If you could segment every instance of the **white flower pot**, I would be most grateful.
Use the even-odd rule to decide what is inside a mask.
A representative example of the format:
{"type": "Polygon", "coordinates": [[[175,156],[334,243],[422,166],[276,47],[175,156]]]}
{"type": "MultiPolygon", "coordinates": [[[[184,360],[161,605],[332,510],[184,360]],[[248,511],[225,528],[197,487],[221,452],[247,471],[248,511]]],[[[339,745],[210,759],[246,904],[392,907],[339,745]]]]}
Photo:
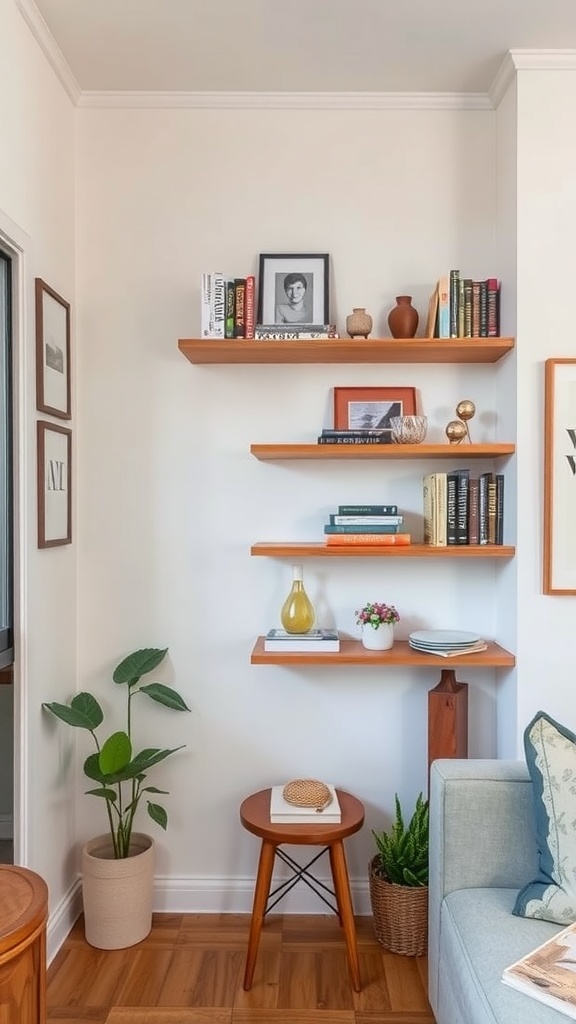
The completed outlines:
{"type": "Polygon", "coordinates": [[[394,623],[382,623],[376,628],[370,625],[363,625],[362,630],[362,643],[364,647],[370,650],[385,650],[389,649],[393,646],[394,638],[394,623]]]}
{"type": "Polygon", "coordinates": [[[106,834],[91,840],[85,845],[82,852],[83,894],[86,939],[89,944],[99,949],[121,949],[135,944],[143,940],[151,930],[155,848],[153,838],[144,834],[134,832],[131,838],[130,857],[122,859],[114,859],[111,838],[106,834]]]}

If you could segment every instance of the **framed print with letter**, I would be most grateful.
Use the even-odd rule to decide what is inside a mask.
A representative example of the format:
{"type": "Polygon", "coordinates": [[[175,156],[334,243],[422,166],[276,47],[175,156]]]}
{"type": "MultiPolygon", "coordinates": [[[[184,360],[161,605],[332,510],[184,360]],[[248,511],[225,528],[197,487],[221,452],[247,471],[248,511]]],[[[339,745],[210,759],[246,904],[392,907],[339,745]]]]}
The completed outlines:
{"type": "Polygon", "coordinates": [[[543,593],[553,595],[576,595],[576,359],[564,358],[546,360],[545,367],[544,493],[544,538],[543,593]]]}
{"type": "Polygon", "coordinates": [[[72,543],[71,517],[72,513],[71,488],[72,481],[71,462],[71,430],[62,426],[44,421],[37,421],[37,494],[38,516],[38,548],[45,548],[72,543]]]}
{"type": "Polygon", "coordinates": [[[42,280],[36,277],[35,284],[36,345],[36,406],[39,411],[64,419],[71,419],[70,337],[70,304],[42,280]]]}

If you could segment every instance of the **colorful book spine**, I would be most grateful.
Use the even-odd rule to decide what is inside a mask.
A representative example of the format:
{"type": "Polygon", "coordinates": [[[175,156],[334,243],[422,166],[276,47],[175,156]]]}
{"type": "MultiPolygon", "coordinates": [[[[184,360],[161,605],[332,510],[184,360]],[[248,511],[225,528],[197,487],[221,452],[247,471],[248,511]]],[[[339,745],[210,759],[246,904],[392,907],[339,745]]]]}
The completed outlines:
{"type": "Polygon", "coordinates": [[[235,278],[234,282],[235,288],[234,338],[245,338],[246,334],[245,315],[245,304],[246,282],[246,278],[235,278]]]}
{"type": "Polygon", "coordinates": [[[487,299],[487,280],[479,282],[480,286],[479,311],[480,320],[479,327],[479,337],[488,337],[488,322],[487,299]]]}
{"type": "Polygon", "coordinates": [[[374,435],[358,436],[353,434],[349,434],[340,436],[328,436],[322,435],[318,436],[317,441],[320,444],[392,444],[391,432],[387,432],[379,435],[374,435]]]}
{"type": "Polygon", "coordinates": [[[494,475],[490,473],[490,478],[488,482],[488,544],[492,545],[496,544],[496,511],[497,507],[496,490],[496,481],[494,475]]]}
{"type": "Polygon", "coordinates": [[[448,275],[443,275],[438,282],[438,337],[446,339],[450,337],[450,292],[449,279],[448,275]]]}
{"type": "Polygon", "coordinates": [[[460,278],[458,282],[458,337],[463,337],[465,334],[465,282],[463,278],[460,278]]]}
{"type": "Polygon", "coordinates": [[[338,505],[338,515],[398,515],[398,506],[395,504],[377,504],[359,505],[352,504],[348,505],[338,505]]]}
{"type": "Polygon", "coordinates": [[[457,518],[457,498],[458,478],[457,473],[454,471],[447,474],[447,506],[446,510],[447,518],[447,546],[457,545],[457,532],[456,528],[457,518]]]}
{"type": "Polygon", "coordinates": [[[452,269],[450,273],[450,337],[454,338],[458,338],[458,322],[459,300],[459,289],[460,275],[459,270],[452,269]]]}
{"type": "Polygon", "coordinates": [[[473,333],[472,325],[473,303],[473,283],[472,279],[465,278],[463,284],[463,296],[464,302],[463,321],[462,326],[463,330],[461,336],[466,337],[472,337],[473,333]]]}
{"type": "Polygon", "coordinates": [[[368,525],[363,525],[357,524],[348,526],[344,525],[326,524],[323,529],[326,535],[334,535],[343,534],[347,535],[356,534],[385,534],[387,535],[400,533],[400,525],[387,524],[379,525],[374,524],[368,525]]]}
{"type": "Polygon", "coordinates": [[[436,472],[436,491],[437,513],[437,546],[447,546],[447,472],[436,472]]]}
{"type": "Polygon", "coordinates": [[[230,339],[234,338],[235,301],[235,287],[234,280],[228,279],[226,282],[226,300],[225,323],[225,338],[230,339]]]}
{"type": "Polygon", "coordinates": [[[471,545],[479,545],[479,481],[477,477],[471,477],[469,481],[469,497],[468,520],[468,543],[471,545]]]}
{"type": "Polygon", "coordinates": [[[435,473],[428,473],[423,478],[423,507],[424,529],[423,541],[425,545],[433,546],[437,546],[437,518],[435,473]]]}
{"type": "Polygon", "coordinates": [[[365,533],[359,533],[351,534],[330,534],[325,537],[326,544],[331,545],[338,545],[349,546],[354,545],[363,546],[407,546],[411,544],[411,535],[406,533],[387,534],[365,533]]]}
{"type": "Polygon", "coordinates": [[[255,275],[249,275],[246,277],[245,292],[245,339],[254,339],[255,335],[255,275]]]}
{"type": "Polygon", "coordinates": [[[491,278],[487,280],[487,337],[495,337],[499,336],[499,305],[500,293],[498,279],[491,278]]]}
{"type": "Polygon", "coordinates": [[[279,328],[264,329],[261,327],[256,327],[254,333],[255,338],[259,340],[328,340],[338,338],[338,334],[327,330],[304,330],[300,328],[287,329],[279,328]]]}
{"type": "Polygon", "coordinates": [[[471,323],[472,337],[480,337],[480,295],[481,281],[472,281],[472,314],[471,323]]]}
{"type": "Polygon", "coordinates": [[[213,274],[213,288],[212,292],[213,296],[213,337],[220,339],[225,338],[225,321],[226,299],[226,282],[223,274],[217,272],[213,274]]]}
{"type": "Polygon", "coordinates": [[[457,492],[456,527],[456,534],[457,544],[466,546],[469,542],[468,535],[468,515],[469,493],[469,469],[458,470],[457,492]]]}
{"type": "Polygon", "coordinates": [[[495,483],[496,481],[496,513],[495,536],[495,542],[498,546],[503,544],[504,524],[504,474],[496,474],[495,483]]]}
{"type": "Polygon", "coordinates": [[[343,515],[335,513],[329,515],[329,521],[331,525],[344,525],[348,526],[359,525],[390,525],[397,526],[403,523],[403,515],[343,515]]]}

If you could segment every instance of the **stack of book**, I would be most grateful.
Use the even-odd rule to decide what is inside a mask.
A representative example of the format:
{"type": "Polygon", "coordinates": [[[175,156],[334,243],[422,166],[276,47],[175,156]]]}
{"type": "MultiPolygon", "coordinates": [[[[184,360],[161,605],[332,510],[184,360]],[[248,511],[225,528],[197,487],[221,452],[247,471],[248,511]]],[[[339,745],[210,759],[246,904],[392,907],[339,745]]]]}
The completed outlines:
{"type": "Polygon", "coordinates": [[[255,338],[259,340],[325,340],[338,338],[335,324],[296,324],[258,324],[255,329],[255,338]]]}
{"type": "Polygon", "coordinates": [[[346,506],[340,505],[337,512],[329,515],[329,522],[324,525],[325,542],[329,545],[408,545],[411,541],[410,534],[402,532],[403,516],[399,514],[397,505],[352,505],[346,506]]]}
{"type": "Polygon", "coordinates": [[[440,278],[430,299],[426,332],[427,337],[451,338],[474,337],[498,337],[500,332],[500,284],[496,278],[481,280],[475,280],[461,276],[460,270],[451,270],[449,274],[445,275],[440,278]]]}
{"type": "Polygon", "coordinates": [[[340,640],[338,631],[334,629],[312,629],[306,633],[298,634],[291,633],[279,628],[269,629],[264,639],[264,651],[269,652],[283,653],[312,652],[337,653],[340,649],[340,640]]]}
{"type": "Polygon", "coordinates": [[[327,784],[333,799],[323,810],[319,810],[315,807],[303,807],[292,804],[285,800],[283,794],[284,785],[273,786],[271,790],[270,813],[270,822],[278,824],[316,824],[321,825],[341,823],[341,810],[336,791],[333,785],[327,784]]]}
{"type": "Polygon", "coordinates": [[[255,321],[256,299],[255,276],[251,275],[241,278],[228,278],[220,272],[202,273],[201,290],[201,338],[228,339],[236,338],[251,339],[255,338],[255,321]]]}
{"type": "Polygon", "coordinates": [[[392,444],[392,434],[391,429],[356,429],[352,430],[344,429],[323,429],[317,439],[319,444],[392,444]]]}
{"type": "Polygon", "coordinates": [[[504,489],[504,475],[487,472],[474,477],[468,469],[461,469],[448,473],[434,473],[423,476],[424,544],[432,546],[471,545],[503,545],[504,489]]]}

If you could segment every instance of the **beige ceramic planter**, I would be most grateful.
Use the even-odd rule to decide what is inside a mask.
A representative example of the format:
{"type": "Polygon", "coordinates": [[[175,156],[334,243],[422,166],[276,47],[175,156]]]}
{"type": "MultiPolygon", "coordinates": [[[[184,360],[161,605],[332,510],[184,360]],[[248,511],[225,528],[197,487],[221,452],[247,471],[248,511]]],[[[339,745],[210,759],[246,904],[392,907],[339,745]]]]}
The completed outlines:
{"type": "Polygon", "coordinates": [[[145,834],[132,833],[131,854],[128,858],[114,859],[111,838],[107,835],[98,836],[87,843],[82,852],[83,896],[86,939],[90,945],[102,949],[120,949],[136,944],[145,938],[151,930],[154,871],[154,840],[145,834]]]}

